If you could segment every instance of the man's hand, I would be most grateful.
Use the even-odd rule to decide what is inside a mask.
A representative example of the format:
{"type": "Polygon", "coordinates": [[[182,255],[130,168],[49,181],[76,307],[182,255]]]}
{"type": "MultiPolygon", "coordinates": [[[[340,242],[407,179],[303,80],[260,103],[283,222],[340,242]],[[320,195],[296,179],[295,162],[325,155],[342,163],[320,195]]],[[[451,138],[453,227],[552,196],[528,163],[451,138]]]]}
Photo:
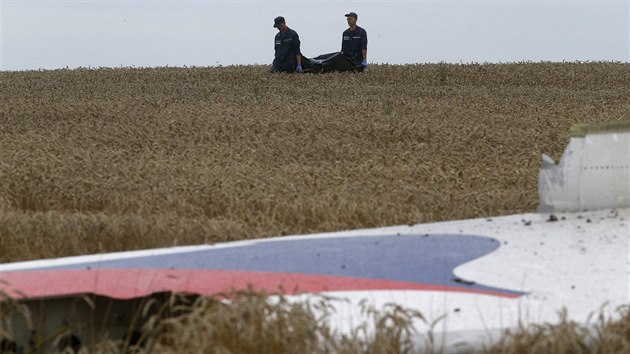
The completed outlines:
{"type": "Polygon", "coordinates": [[[298,64],[295,71],[298,73],[302,73],[303,71],[303,69],[301,65],[299,64],[298,64]]]}
{"type": "Polygon", "coordinates": [[[368,64],[366,60],[363,60],[361,63],[361,65],[365,68],[369,67],[368,66],[368,64]]]}

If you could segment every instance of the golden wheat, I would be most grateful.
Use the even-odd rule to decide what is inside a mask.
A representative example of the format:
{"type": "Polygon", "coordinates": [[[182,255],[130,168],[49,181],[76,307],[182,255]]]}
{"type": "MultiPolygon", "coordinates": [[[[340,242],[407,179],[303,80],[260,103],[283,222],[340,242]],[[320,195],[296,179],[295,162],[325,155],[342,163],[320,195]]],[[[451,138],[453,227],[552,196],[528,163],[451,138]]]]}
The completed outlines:
{"type": "Polygon", "coordinates": [[[0,250],[0,262],[184,244],[209,243],[239,239],[496,215],[533,211],[537,204],[537,176],[541,152],[559,157],[568,140],[569,127],[576,122],[609,121],[627,118],[630,112],[630,66],[616,63],[521,63],[498,65],[374,65],[363,75],[340,73],[325,75],[270,75],[262,65],[216,68],[88,69],[0,73],[0,250]]]}

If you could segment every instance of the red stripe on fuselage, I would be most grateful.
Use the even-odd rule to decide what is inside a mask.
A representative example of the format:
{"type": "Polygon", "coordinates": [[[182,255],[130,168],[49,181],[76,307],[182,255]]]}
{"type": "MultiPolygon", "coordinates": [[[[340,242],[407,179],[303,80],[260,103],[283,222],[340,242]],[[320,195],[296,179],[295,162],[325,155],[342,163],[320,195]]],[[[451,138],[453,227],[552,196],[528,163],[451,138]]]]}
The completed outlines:
{"type": "Polygon", "coordinates": [[[327,291],[369,291],[392,290],[442,291],[480,294],[511,298],[519,297],[520,295],[462,287],[388,280],[325,275],[227,270],[163,269],[127,269],[58,270],[44,271],[24,271],[0,273],[0,291],[14,298],[36,298],[55,297],[82,294],[92,294],[121,299],[136,298],[159,292],[190,293],[204,295],[214,295],[235,290],[247,290],[249,285],[255,290],[265,290],[276,294],[281,288],[286,294],[313,293],[327,291]]]}

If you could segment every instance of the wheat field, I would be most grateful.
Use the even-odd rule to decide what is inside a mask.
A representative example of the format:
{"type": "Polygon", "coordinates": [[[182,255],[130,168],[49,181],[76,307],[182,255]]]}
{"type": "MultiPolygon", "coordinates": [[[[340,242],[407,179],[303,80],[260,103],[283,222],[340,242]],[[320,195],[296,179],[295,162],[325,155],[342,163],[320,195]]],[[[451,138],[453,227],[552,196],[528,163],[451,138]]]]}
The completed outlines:
{"type": "MultiPolygon", "coordinates": [[[[189,68],[110,68],[13,72],[0,72],[0,262],[193,244],[500,215],[535,211],[538,203],[537,181],[542,152],[558,160],[569,140],[569,128],[576,123],[627,120],[630,116],[630,64],[592,61],[588,63],[555,63],[372,65],[364,74],[336,73],[322,75],[270,74],[266,66],[195,67],[189,68]]],[[[529,353],[532,338],[554,331],[542,326],[501,343],[494,352],[529,353]]],[[[619,329],[613,352],[628,347],[628,320],[606,325],[619,329]]],[[[164,345],[185,350],[170,337],[164,345]]]]}
{"type": "Polygon", "coordinates": [[[621,120],[630,116],[630,65],[615,63],[518,63],[492,64],[373,65],[363,76],[344,73],[321,75],[271,75],[263,65],[208,68],[135,68],[0,72],[0,262],[177,245],[210,243],[251,238],[457,219],[535,211],[538,202],[537,177],[543,151],[558,160],[569,139],[569,129],[573,123],[621,120]]]}

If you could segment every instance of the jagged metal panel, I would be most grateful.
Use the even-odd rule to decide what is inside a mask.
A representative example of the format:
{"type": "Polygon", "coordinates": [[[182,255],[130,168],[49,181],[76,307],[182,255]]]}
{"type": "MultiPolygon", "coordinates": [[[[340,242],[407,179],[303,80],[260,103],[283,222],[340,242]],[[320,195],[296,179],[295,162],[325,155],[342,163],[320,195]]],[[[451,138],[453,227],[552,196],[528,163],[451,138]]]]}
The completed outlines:
{"type": "Polygon", "coordinates": [[[622,208],[630,206],[630,131],[617,131],[613,129],[626,129],[625,125],[620,123],[615,125],[608,124],[602,127],[596,126],[579,126],[573,129],[573,135],[558,164],[554,163],[548,156],[543,155],[543,161],[539,175],[539,193],[540,197],[539,212],[593,210],[605,208],[622,208]]]}

